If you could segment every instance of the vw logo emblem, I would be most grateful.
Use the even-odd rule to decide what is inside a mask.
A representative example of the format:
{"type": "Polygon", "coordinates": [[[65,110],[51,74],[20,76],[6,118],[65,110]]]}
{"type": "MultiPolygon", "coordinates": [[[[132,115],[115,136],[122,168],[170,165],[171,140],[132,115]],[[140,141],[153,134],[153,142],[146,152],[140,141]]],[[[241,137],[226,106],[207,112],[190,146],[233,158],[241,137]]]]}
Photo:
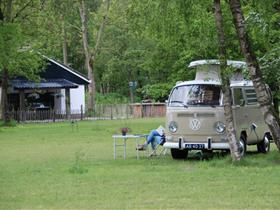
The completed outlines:
{"type": "Polygon", "coordinates": [[[197,119],[192,119],[191,121],[190,119],[189,127],[193,130],[195,131],[200,129],[201,125],[201,122],[197,119]]]}

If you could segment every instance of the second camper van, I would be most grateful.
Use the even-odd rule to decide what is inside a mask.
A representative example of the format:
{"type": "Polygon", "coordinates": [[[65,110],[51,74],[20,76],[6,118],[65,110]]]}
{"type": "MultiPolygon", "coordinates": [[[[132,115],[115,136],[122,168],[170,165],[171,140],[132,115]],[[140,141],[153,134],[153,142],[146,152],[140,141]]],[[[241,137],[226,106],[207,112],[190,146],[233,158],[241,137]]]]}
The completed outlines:
{"type": "MultiPolygon", "coordinates": [[[[166,142],[163,147],[171,149],[171,154],[174,159],[182,159],[187,158],[188,150],[200,150],[204,151],[223,150],[229,150],[229,145],[225,131],[225,120],[223,103],[223,95],[221,89],[221,84],[219,70],[219,60],[198,60],[190,63],[189,68],[196,68],[196,77],[194,81],[178,82],[171,91],[167,104],[166,117],[166,142]]],[[[244,156],[248,145],[256,145],[259,152],[267,153],[270,149],[270,142],[271,136],[268,128],[261,113],[252,81],[244,80],[240,70],[236,72],[231,80],[230,89],[231,87],[233,104],[232,104],[234,123],[237,136],[240,142],[240,152],[244,156]]],[[[241,69],[246,67],[246,63],[239,61],[228,61],[228,65],[236,69],[241,69]]]]}

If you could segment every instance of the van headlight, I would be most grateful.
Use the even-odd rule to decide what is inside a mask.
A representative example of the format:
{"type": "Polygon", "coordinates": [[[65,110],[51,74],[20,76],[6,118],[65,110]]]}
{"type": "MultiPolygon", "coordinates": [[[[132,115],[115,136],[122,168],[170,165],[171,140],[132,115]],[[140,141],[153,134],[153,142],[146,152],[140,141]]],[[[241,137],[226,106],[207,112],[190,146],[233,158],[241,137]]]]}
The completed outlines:
{"type": "Polygon", "coordinates": [[[219,121],[215,123],[214,126],[215,129],[217,133],[223,133],[224,132],[226,127],[224,123],[219,121]]]}
{"type": "Polygon", "coordinates": [[[174,133],[178,130],[178,126],[176,122],[174,121],[172,121],[170,122],[168,127],[170,132],[174,133]]]}

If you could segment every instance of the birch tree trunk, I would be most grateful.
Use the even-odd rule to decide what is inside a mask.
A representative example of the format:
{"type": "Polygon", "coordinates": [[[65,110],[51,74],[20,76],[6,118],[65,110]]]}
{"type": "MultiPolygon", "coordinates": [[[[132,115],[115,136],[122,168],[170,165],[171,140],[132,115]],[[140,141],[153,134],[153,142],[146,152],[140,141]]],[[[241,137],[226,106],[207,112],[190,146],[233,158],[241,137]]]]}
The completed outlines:
{"type": "Polygon", "coordinates": [[[245,57],[251,79],[252,79],[255,90],[256,90],[258,102],[259,102],[261,111],[264,116],[264,119],[269,128],[271,132],[276,145],[280,152],[280,126],[279,128],[280,122],[279,117],[278,117],[272,104],[271,98],[269,96],[266,86],[263,81],[261,72],[256,56],[252,50],[249,38],[245,28],[245,21],[241,7],[240,0],[229,0],[229,4],[232,15],[233,16],[233,20],[239,40],[242,51],[245,57]]]}
{"type": "Polygon", "coordinates": [[[62,42],[63,58],[63,63],[66,65],[68,65],[68,47],[67,38],[65,26],[65,21],[63,15],[61,16],[62,26],[61,24],[62,35],[62,42]]]}
{"type": "Polygon", "coordinates": [[[226,71],[227,67],[227,56],[225,42],[225,37],[223,27],[223,21],[220,0],[214,0],[214,13],[217,31],[218,36],[220,59],[220,66],[222,85],[222,91],[224,96],[223,99],[224,108],[226,123],[226,130],[227,138],[229,142],[232,160],[234,161],[238,161],[241,159],[241,155],[239,149],[239,142],[236,137],[236,132],[233,121],[232,102],[232,94],[230,89],[230,85],[229,76],[226,71]]]}
{"type": "Polygon", "coordinates": [[[80,13],[82,24],[82,29],[83,43],[85,55],[85,63],[88,73],[88,78],[92,81],[89,85],[89,89],[88,108],[89,112],[92,112],[94,108],[95,102],[96,87],[95,80],[95,76],[93,70],[94,70],[94,66],[96,55],[99,49],[101,41],[101,38],[106,24],[110,6],[110,0],[106,0],[106,10],[101,24],[97,34],[96,43],[93,51],[91,54],[88,42],[88,32],[87,17],[85,4],[84,0],[80,0],[80,13]]]}
{"type": "MultiPolygon", "coordinates": [[[[110,5],[110,0],[107,0],[106,3],[106,8],[105,15],[104,13],[103,19],[99,28],[97,36],[96,41],[95,47],[91,57],[91,61],[92,67],[94,70],[95,59],[99,49],[101,42],[102,35],[106,24],[109,11],[110,5]]],[[[96,91],[95,76],[93,72],[92,74],[92,84],[93,82],[92,91],[92,96],[94,100],[96,93],[96,91]]],[[[93,99],[93,107],[95,103],[95,102],[93,99]]]]}
{"type": "Polygon", "coordinates": [[[93,110],[94,104],[95,86],[95,82],[93,76],[93,69],[92,67],[91,56],[88,41],[88,25],[86,9],[84,0],[80,0],[80,6],[79,8],[80,12],[80,16],[82,25],[81,29],[82,33],[83,44],[85,57],[85,64],[88,74],[88,78],[91,80],[91,84],[90,82],[88,89],[89,94],[87,107],[89,112],[92,112],[93,110]]]}

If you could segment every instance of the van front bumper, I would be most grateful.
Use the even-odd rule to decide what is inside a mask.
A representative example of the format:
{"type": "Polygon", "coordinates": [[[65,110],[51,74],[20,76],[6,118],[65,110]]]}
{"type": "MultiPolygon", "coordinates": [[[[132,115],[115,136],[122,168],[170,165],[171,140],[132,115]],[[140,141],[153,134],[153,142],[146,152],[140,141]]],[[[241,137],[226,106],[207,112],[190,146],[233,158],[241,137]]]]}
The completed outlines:
{"type": "Polygon", "coordinates": [[[210,137],[207,139],[207,143],[193,142],[184,142],[183,138],[179,138],[179,142],[165,142],[163,146],[165,148],[183,149],[198,150],[206,149],[209,150],[217,150],[230,149],[229,144],[230,143],[224,142],[213,143],[211,138],[210,137]]]}

